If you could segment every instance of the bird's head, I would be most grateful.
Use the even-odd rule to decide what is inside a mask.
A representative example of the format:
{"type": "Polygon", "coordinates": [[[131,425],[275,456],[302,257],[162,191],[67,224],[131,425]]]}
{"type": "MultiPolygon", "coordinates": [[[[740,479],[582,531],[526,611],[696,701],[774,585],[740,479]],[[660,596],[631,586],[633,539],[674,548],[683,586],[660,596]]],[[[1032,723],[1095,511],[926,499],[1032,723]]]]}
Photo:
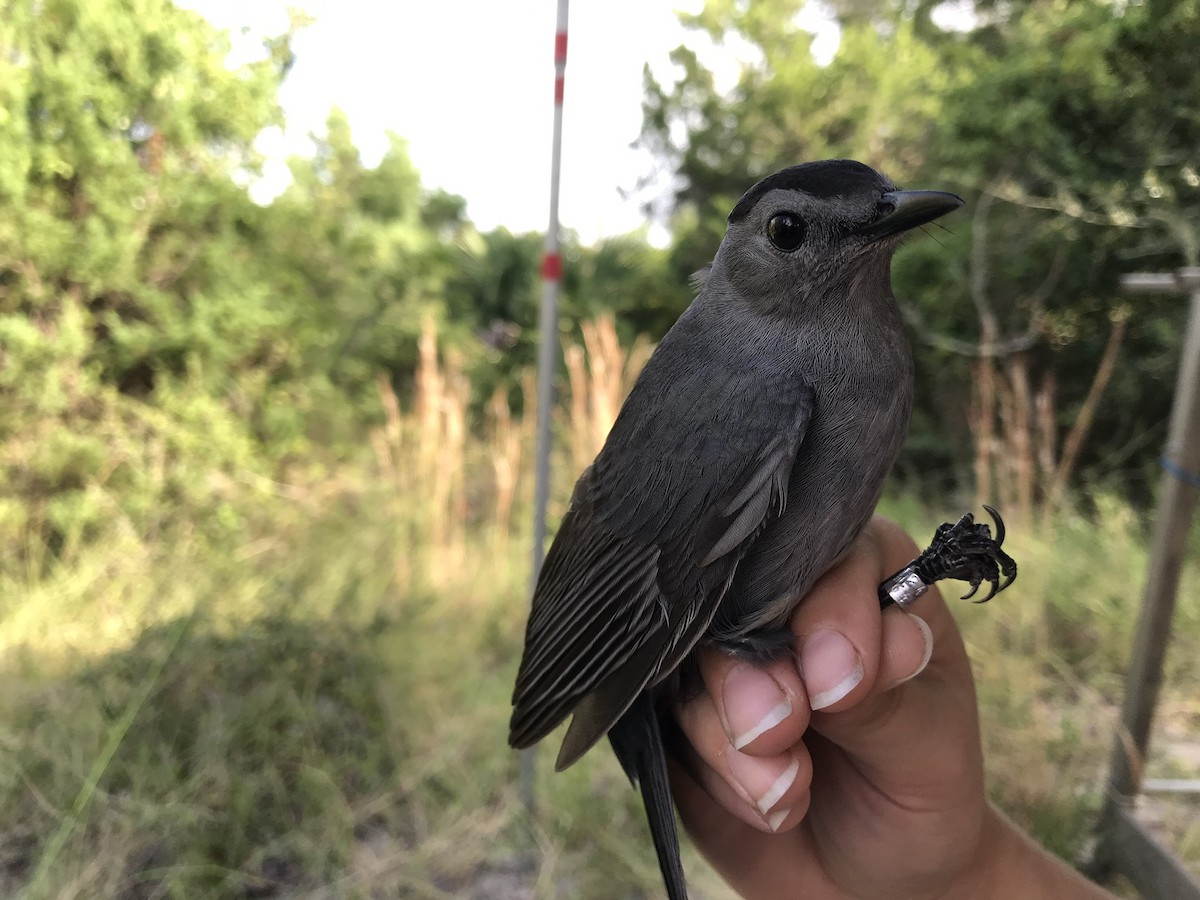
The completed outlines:
{"type": "Polygon", "coordinates": [[[729,215],[727,232],[716,261],[737,294],[766,309],[793,308],[810,297],[842,294],[857,282],[883,279],[885,292],[889,296],[888,272],[891,256],[904,234],[962,205],[960,197],[941,191],[900,191],[889,179],[862,163],[851,160],[829,160],[789,167],[758,182],[743,195],[729,215]]]}

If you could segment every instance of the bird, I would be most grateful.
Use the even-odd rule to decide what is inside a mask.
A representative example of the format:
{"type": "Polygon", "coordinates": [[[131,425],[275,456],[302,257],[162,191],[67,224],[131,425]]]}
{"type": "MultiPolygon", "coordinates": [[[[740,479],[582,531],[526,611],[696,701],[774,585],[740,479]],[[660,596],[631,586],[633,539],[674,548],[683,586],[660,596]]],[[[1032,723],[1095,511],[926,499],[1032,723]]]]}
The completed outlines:
{"type": "Polygon", "coordinates": [[[794,165],[759,180],[732,206],[725,234],[710,264],[695,277],[697,295],[655,348],[628,395],[601,450],[579,479],[535,584],[513,696],[509,743],[514,748],[531,747],[571,717],[555,766],[568,768],[607,734],[619,763],[641,793],[669,899],[686,900],[687,893],[669,784],[664,730],[691,654],[709,645],[762,665],[793,652],[788,618],[817,579],[841,557],[870,518],[909,429],[914,390],[912,351],[891,286],[891,258],[907,234],[964,204],[960,197],[940,190],[903,190],[863,162],[837,158],[794,165]]]}

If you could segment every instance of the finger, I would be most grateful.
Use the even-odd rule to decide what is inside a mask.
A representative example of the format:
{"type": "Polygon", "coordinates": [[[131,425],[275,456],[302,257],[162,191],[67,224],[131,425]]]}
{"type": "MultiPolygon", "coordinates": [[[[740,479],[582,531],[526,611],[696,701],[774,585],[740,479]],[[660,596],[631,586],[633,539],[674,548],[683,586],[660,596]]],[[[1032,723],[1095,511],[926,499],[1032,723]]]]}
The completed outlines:
{"type": "Polygon", "coordinates": [[[912,679],[923,671],[931,659],[933,650],[933,636],[929,625],[920,617],[895,607],[883,611],[882,621],[881,652],[879,671],[876,681],[875,690],[890,690],[912,679]]]}
{"type": "Polygon", "coordinates": [[[734,749],[709,694],[703,693],[677,710],[677,718],[691,745],[690,771],[712,799],[746,824],[763,831],[776,831],[801,819],[806,808],[812,772],[811,761],[803,745],[786,748],[783,752],[767,756],[753,756],[734,749]]]}
{"type": "Polygon", "coordinates": [[[755,665],[714,647],[706,647],[698,654],[697,662],[703,682],[718,719],[734,749],[753,755],[768,756],[779,754],[799,741],[809,723],[809,707],[804,689],[791,656],[763,666],[755,665]]]}
{"type": "Polygon", "coordinates": [[[916,608],[932,616],[936,624],[892,606],[880,615],[876,593],[879,583],[909,563],[919,552],[911,539],[896,524],[875,516],[841,562],[820,579],[794,613],[790,626],[797,635],[799,668],[814,711],[837,712],[854,707],[875,692],[896,687],[925,669],[932,657],[936,631],[956,630],[943,604],[921,600],[916,608]]]}
{"type": "Polygon", "coordinates": [[[683,823],[694,844],[710,863],[742,897],[779,897],[783,896],[826,897],[834,895],[834,889],[815,860],[810,837],[804,828],[791,830],[806,814],[808,803],[807,796],[795,806],[789,819],[779,829],[789,833],[767,837],[760,824],[749,825],[743,818],[730,816],[726,804],[714,803],[710,788],[672,760],[670,770],[673,794],[683,823]]]}
{"type": "Polygon", "coordinates": [[[903,566],[916,554],[916,547],[892,523],[876,518],[866,532],[853,553],[816,586],[794,618],[793,626],[800,634],[815,628],[842,628],[864,650],[865,683],[812,717],[812,728],[851,757],[858,772],[900,803],[906,797],[925,805],[973,792],[981,772],[973,682],[963,643],[948,609],[935,587],[913,605],[921,619],[890,609],[877,617],[880,641],[872,652],[867,610],[874,599],[874,585],[903,566]],[[920,677],[908,679],[919,669],[920,677]]]}
{"type": "Polygon", "coordinates": [[[798,606],[789,623],[796,637],[798,667],[813,711],[837,711],[853,707],[869,692],[879,676],[883,659],[883,622],[876,596],[882,552],[879,543],[867,529],[852,546],[841,562],[823,576],[798,606]]]}
{"type": "Polygon", "coordinates": [[[902,804],[909,795],[927,804],[973,792],[974,782],[982,773],[973,683],[958,633],[949,631],[935,637],[929,662],[920,675],[889,690],[879,690],[839,712],[814,715],[813,728],[853,759],[860,774],[902,804]]]}

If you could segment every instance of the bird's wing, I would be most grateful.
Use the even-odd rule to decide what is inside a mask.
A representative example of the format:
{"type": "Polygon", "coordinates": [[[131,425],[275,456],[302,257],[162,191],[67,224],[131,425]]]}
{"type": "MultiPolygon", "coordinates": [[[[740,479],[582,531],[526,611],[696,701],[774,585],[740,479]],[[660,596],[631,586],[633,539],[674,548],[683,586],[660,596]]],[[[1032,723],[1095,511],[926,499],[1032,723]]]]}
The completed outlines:
{"type": "Polygon", "coordinates": [[[560,766],[571,763],[609,729],[645,686],[672,669],[701,636],[750,541],[784,506],[789,474],[812,411],[813,391],[792,377],[786,385],[771,384],[761,372],[690,372],[684,369],[638,381],[598,459],[581,478],[540,575],[527,628],[525,650],[515,690],[509,743],[522,748],[542,738],[572,712],[577,713],[559,759],[560,766]]]}

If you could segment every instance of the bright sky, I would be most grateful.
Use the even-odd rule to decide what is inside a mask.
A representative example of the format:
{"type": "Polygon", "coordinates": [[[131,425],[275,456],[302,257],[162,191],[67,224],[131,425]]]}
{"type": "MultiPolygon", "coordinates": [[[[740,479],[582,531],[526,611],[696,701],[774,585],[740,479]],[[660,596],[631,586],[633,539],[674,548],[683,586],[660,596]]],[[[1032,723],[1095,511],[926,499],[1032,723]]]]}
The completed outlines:
{"type": "MultiPolygon", "coordinates": [[[[484,231],[501,224],[515,231],[544,230],[548,220],[556,0],[457,0],[395,0],[387,3],[353,0],[177,0],[232,32],[237,54],[255,53],[261,35],[280,33],[287,28],[287,6],[301,7],[317,19],[295,40],[296,63],[281,91],[287,121],[286,132],[265,133],[258,145],[271,159],[264,182],[255,188],[256,197],[267,198],[287,184],[286,157],[310,154],[307,133],[321,130],[332,105],[345,109],[366,164],[374,165],[386,148],[388,129],[405,138],[424,184],[465,196],[470,218],[484,231]]],[[[674,9],[698,9],[699,0],[576,0],[570,11],[560,212],[563,227],[576,230],[584,241],[637,229],[647,223],[636,198],[625,198],[654,167],[647,153],[629,148],[640,132],[643,65],[648,61],[658,73],[670,73],[669,50],[694,37],[680,27],[674,9]]],[[[817,21],[818,53],[836,47],[836,27],[817,21]]],[[[722,51],[711,51],[719,71],[722,51]]]]}

